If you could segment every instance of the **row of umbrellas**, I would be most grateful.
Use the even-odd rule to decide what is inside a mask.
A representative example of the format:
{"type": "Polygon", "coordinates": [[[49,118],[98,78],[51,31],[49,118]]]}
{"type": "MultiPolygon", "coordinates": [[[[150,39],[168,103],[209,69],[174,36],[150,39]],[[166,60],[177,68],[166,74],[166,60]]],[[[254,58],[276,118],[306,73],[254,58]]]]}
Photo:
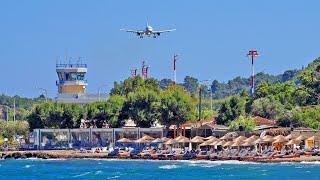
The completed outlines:
{"type": "Polygon", "coordinates": [[[309,138],[305,136],[301,135],[297,137],[292,134],[291,134],[287,136],[279,135],[274,137],[269,135],[263,136],[265,137],[259,138],[260,137],[254,135],[248,138],[247,138],[243,136],[238,136],[238,137],[234,139],[231,137],[226,135],[220,138],[219,139],[213,136],[206,137],[206,138],[199,136],[197,136],[191,139],[188,138],[183,136],[179,136],[175,139],[171,139],[164,137],[160,139],[161,138],[156,138],[156,139],[150,136],[146,135],[139,139],[134,141],[130,140],[126,138],[122,138],[116,142],[125,143],[133,143],[131,142],[140,143],[163,143],[169,145],[181,143],[200,143],[200,146],[216,146],[220,145],[225,146],[233,146],[231,147],[240,146],[254,146],[255,144],[268,143],[286,143],[286,145],[300,144],[303,141],[308,140],[319,141],[320,137],[316,136],[313,136],[309,138]]]}

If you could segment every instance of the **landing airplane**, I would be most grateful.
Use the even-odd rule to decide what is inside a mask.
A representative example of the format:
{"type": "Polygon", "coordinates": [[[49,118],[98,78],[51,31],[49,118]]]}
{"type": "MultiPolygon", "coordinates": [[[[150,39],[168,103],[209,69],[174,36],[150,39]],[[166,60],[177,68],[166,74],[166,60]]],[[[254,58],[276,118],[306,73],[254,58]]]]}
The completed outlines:
{"type": "Polygon", "coordinates": [[[159,37],[161,33],[170,32],[172,32],[176,30],[177,29],[167,30],[153,30],[153,28],[147,24],[149,23],[147,22],[146,21],[146,26],[145,30],[133,30],[119,29],[122,31],[130,32],[138,34],[136,35],[141,37],[139,38],[143,38],[143,35],[148,35],[150,38],[150,34],[151,36],[152,34],[155,39],[158,35],[159,37]]]}

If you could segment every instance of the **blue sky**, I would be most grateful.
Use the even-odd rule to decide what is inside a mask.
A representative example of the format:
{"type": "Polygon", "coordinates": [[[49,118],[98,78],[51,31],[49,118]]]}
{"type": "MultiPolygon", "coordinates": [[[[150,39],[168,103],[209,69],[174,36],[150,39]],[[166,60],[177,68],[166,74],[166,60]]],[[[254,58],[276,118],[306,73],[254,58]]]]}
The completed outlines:
{"type": "MultiPolygon", "coordinates": [[[[255,72],[264,71],[270,74],[279,74],[289,69],[299,68],[309,63],[320,55],[319,13],[320,1],[278,0],[261,1],[251,0],[239,0],[175,1],[166,0],[152,2],[148,1],[116,0],[112,1],[56,0],[52,1],[2,0],[0,4],[0,41],[1,77],[0,93],[30,97],[36,97],[40,95],[38,87],[47,89],[50,97],[55,97],[57,92],[55,84],[57,77],[55,70],[56,58],[64,59],[66,48],[70,57],[83,57],[88,66],[87,80],[89,84],[88,93],[96,93],[99,86],[105,84],[112,86],[114,81],[125,80],[130,74],[130,70],[134,68],[140,68],[143,60],[147,60],[150,66],[149,76],[159,79],[166,78],[173,78],[173,55],[176,51],[181,55],[177,65],[177,80],[181,83],[186,75],[194,76],[199,79],[216,79],[220,81],[227,81],[237,76],[249,77],[251,73],[250,59],[244,55],[252,48],[257,49],[261,56],[256,59],[255,72]],[[145,27],[146,17],[153,29],[166,29],[177,28],[176,32],[164,34],[157,38],[146,38],[140,39],[136,35],[119,31],[120,28],[140,29],[145,27]]],[[[110,87],[104,90],[109,91],[110,87]]]]}

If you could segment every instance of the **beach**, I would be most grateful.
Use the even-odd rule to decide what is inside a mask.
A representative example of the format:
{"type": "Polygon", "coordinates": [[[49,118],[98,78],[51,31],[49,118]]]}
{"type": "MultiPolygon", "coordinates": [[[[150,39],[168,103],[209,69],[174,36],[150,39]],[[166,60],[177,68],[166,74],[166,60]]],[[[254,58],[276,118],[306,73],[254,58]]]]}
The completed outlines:
{"type": "MultiPolygon", "coordinates": [[[[0,159],[10,159],[8,158],[17,159],[36,158],[43,159],[134,159],[136,158],[124,157],[113,157],[107,156],[107,153],[80,153],[80,151],[76,150],[35,150],[31,151],[6,151],[0,152],[0,159]]],[[[255,161],[253,162],[270,163],[291,162],[314,162],[319,161],[320,163],[320,156],[299,156],[301,157],[289,158],[280,158],[270,159],[255,161]]],[[[167,160],[165,159],[157,159],[160,160],[167,160]]],[[[197,159],[193,159],[189,161],[192,161],[197,159]]],[[[175,159],[171,159],[169,160],[173,160],[175,159]]],[[[206,160],[209,161],[211,160],[206,160]]]]}

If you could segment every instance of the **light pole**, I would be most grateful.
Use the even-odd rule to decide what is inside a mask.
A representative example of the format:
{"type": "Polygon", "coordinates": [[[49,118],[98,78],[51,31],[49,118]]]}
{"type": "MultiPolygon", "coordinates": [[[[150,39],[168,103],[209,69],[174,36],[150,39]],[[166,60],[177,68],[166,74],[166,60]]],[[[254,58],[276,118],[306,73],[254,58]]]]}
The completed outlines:
{"type": "Polygon", "coordinates": [[[202,114],[201,109],[201,104],[202,100],[201,102],[202,97],[201,99],[202,93],[202,88],[203,82],[206,82],[211,80],[209,79],[207,80],[203,80],[199,81],[199,116],[198,121],[202,120],[201,119],[201,112],[202,114]]]}
{"type": "Polygon", "coordinates": [[[252,77],[251,90],[252,96],[254,93],[254,57],[258,56],[258,54],[257,50],[252,50],[254,49],[250,50],[248,54],[247,55],[247,56],[251,56],[252,66],[252,77]]]}
{"type": "Polygon", "coordinates": [[[14,105],[13,103],[14,109],[14,113],[13,118],[15,122],[15,116],[16,116],[15,112],[16,114],[15,108],[16,110],[16,96],[14,96],[14,105]]]}
{"type": "Polygon", "coordinates": [[[100,90],[102,87],[109,86],[105,84],[106,85],[102,85],[98,87],[98,100],[100,103],[100,90]]]}
{"type": "Polygon", "coordinates": [[[39,88],[37,89],[45,91],[45,100],[47,103],[47,90],[43,88],[39,88]]]}
{"type": "Polygon", "coordinates": [[[178,59],[179,54],[176,54],[175,52],[174,57],[174,86],[176,86],[176,62],[178,59]]]}

